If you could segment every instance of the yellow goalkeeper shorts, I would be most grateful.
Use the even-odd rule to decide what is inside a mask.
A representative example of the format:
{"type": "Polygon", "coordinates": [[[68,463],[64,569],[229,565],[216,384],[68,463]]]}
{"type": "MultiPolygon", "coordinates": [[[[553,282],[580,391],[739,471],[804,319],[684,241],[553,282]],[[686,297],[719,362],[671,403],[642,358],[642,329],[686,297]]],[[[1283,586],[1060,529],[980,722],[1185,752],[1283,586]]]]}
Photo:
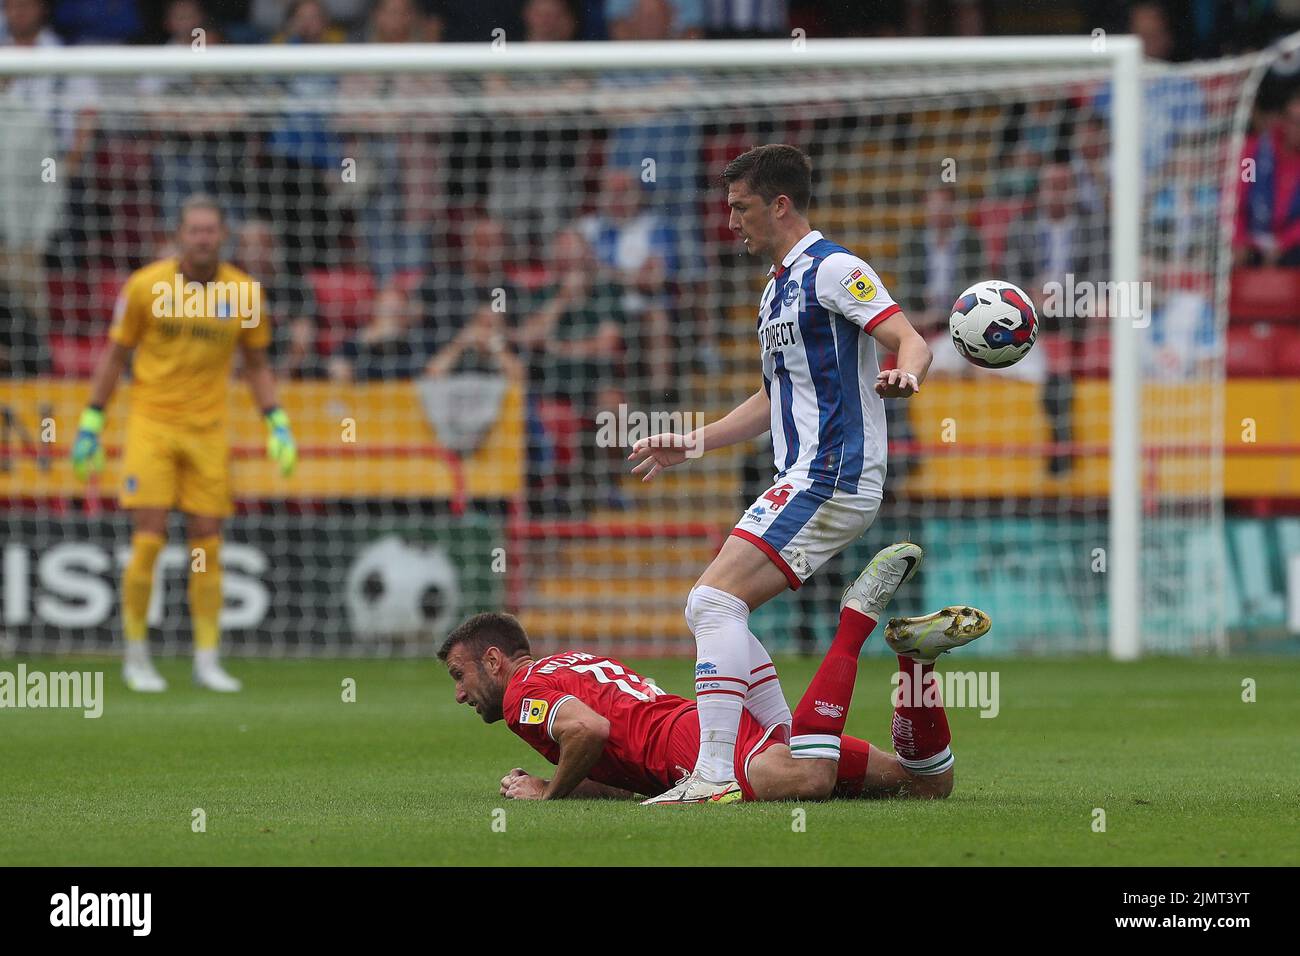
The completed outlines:
{"type": "Polygon", "coordinates": [[[121,477],[120,503],[124,509],[160,508],[202,516],[225,517],[231,514],[228,428],[225,424],[201,429],[168,425],[139,415],[129,415],[127,423],[121,477]]]}

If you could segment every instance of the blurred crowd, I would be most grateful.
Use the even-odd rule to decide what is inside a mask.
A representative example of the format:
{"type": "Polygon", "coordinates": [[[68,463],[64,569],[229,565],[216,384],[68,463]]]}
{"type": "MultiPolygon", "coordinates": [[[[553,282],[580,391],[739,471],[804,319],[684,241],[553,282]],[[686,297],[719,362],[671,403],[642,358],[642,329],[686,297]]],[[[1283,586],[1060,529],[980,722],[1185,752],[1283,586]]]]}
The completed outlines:
{"type": "MultiPolygon", "coordinates": [[[[97,108],[106,90],[83,76],[0,79],[0,374],[79,376],[89,372],[125,273],[169,252],[170,231],[186,196],[209,193],[228,211],[231,260],[261,281],[275,324],[275,361],[283,377],[355,382],[479,373],[512,378],[527,386],[530,465],[536,487],[578,472],[617,505],[617,454],[589,447],[592,414],[625,402],[671,406],[685,374],[723,370],[718,341],[731,304],[752,302],[754,266],[738,258],[710,172],[756,141],[786,140],[832,157],[842,141],[794,111],[779,123],[708,123],[681,108],[577,116],[517,110],[430,127],[426,103],[466,92],[440,76],[278,77],[286,107],[272,114],[245,109],[237,81],[200,77],[134,77],[131,96],[177,106],[147,115],[97,108]],[[400,113],[313,109],[322,100],[353,104],[369,99],[416,104],[405,127],[400,113]],[[57,182],[32,179],[49,156],[57,159],[57,182]]],[[[782,37],[803,28],[809,36],[1086,32],[1095,24],[1140,36],[1150,61],[1172,61],[1267,42],[1287,27],[1294,3],[1060,3],[1048,19],[1026,7],[959,0],[899,0],[877,4],[756,0],[253,0],[221,3],[192,0],[3,0],[0,45],[51,46],[69,43],[384,43],[489,41],[500,28],[507,42],[782,37]]],[[[864,249],[923,333],[939,343],[955,293],[980,277],[1003,276],[1038,296],[1047,285],[1105,280],[1108,268],[1110,94],[1105,85],[1008,103],[998,120],[989,178],[975,197],[963,181],[889,199],[904,224],[887,252],[864,249]]],[[[1173,185],[1146,196],[1148,274],[1159,273],[1180,291],[1164,299],[1166,339],[1148,360],[1184,376],[1213,357],[1216,345],[1210,276],[1184,265],[1208,260],[1217,246],[1218,189],[1173,185]]],[[[1245,154],[1254,171],[1242,194],[1233,255],[1243,269],[1300,266],[1300,93],[1284,74],[1266,82],[1245,154]]],[[[1108,349],[1104,313],[1087,320],[1044,315],[1043,345],[1007,374],[1038,384],[1055,441],[1070,441],[1073,382],[1081,375],[1105,375],[1108,349]]],[[[1231,162],[1202,148],[1216,92],[1185,76],[1168,76],[1148,85],[1142,163],[1154,182],[1204,182],[1213,176],[1161,176],[1178,164],[1231,162]]],[[[930,134],[918,117],[897,117],[891,132],[900,155],[930,134]]],[[[483,76],[476,91],[502,96],[530,92],[520,80],[483,76]]],[[[970,372],[945,345],[935,374],[970,372]]],[[[632,82],[669,89],[682,78],[638,76],[632,82]]],[[[606,76],[587,82],[614,92],[628,77],[606,76]]],[[[1057,474],[1073,467],[1065,453],[1050,463],[1057,474]]]]}
{"type": "MultiPolygon", "coordinates": [[[[636,40],[649,31],[680,39],[782,37],[799,28],[809,36],[965,36],[1093,32],[1097,28],[1115,32],[1123,27],[1133,0],[1057,0],[1050,4],[1008,4],[987,0],[677,0],[653,4],[630,0],[415,0],[409,15],[395,9],[379,12],[377,0],[12,0],[0,24],[0,42],[29,42],[23,34],[32,7],[44,7],[46,30],[38,42],[79,44],[192,43],[195,28],[205,29],[209,42],[251,43],[436,42],[488,42],[499,30],[507,40],[538,41],[583,40],[636,40]]],[[[1214,56],[1258,47],[1300,26],[1300,5],[1288,0],[1225,4],[1217,0],[1167,0],[1160,5],[1180,27],[1171,53],[1174,59],[1214,56]]]]}

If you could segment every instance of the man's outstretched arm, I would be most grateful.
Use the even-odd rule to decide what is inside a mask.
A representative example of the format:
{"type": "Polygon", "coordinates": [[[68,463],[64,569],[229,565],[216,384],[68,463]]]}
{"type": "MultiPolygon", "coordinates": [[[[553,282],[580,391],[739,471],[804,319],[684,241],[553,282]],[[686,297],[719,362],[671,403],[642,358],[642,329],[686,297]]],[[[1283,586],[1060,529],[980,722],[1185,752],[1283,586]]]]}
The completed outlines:
{"type": "MultiPolygon", "coordinates": [[[[549,732],[561,749],[554,776],[539,789],[535,784],[520,780],[513,789],[507,786],[511,779],[509,774],[502,782],[502,794],[520,799],[559,799],[576,794],[577,788],[585,782],[591,770],[601,758],[610,730],[609,721],[575,697],[566,697],[552,714],[549,732]]],[[[535,782],[540,778],[528,778],[535,782]]]]}
{"type": "MultiPolygon", "coordinates": [[[[501,781],[501,795],[514,799],[540,799],[550,781],[530,774],[520,768],[513,768],[501,781]]],[[[571,791],[569,798],[588,799],[631,799],[637,796],[633,792],[610,786],[587,778],[571,791]]]]}
{"type": "Polygon", "coordinates": [[[642,481],[650,481],[665,469],[681,463],[689,457],[698,457],[706,452],[755,438],[770,429],[770,404],[765,388],[760,388],[721,419],[685,434],[662,433],[640,439],[634,445],[627,459],[636,463],[631,470],[632,474],[643,476],[642,481]]]}

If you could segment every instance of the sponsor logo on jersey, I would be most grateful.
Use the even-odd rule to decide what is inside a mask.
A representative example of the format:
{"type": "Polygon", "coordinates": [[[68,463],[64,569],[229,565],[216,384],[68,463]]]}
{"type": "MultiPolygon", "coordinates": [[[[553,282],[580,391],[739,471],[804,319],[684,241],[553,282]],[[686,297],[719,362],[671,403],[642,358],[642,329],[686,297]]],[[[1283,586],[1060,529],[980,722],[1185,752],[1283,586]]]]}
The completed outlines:
{"type": "Polygon", "coordinates": [[[133,493],[137,490],[138,482],[135,475],[126,475],[124,481],[124,488],[129,493],[133,493]]]}
{"type": "Polygon", "coordinates": [[[855,268],[841,280],[841,285],[848,290],[855,299],[864,303],[872,301],[876,297],[877,290],[871,279],[860,269],[855,268]]]}
{"type": "Polygon", "coordinates": [[[717,670],[716,665],[712,662],[698,662],[695,672],[697,676],[708,675],[717,675],[717,670]]]}
{"type": "Polygon", "coordinates": [[[844,706],[826,702],[820,700],[816,700],[814,710],[820,715],[836,719],[842,718],[844,713],[844,706]]]}
{"type": "Polygon", "coordinates": [[[549,704],[546,700],[538,699],[524,699],[521,706],[520,723],[534,725],[543,723],[548,712],[549,704]]]}
{"type": "Polygon", "coordinates": [[[774,322],[759,331],[761,352],[765,355],[782,350],[787,347],[796,345],[795,322],[787,320],[774,322]]]}
{"type": "Polygon", "coordinates": [[[763,516],[767,513],[767,509],[762,506],[754,506],[745,513],[743,520],[750,520],[756,522],[760,522],[763,516]]]}

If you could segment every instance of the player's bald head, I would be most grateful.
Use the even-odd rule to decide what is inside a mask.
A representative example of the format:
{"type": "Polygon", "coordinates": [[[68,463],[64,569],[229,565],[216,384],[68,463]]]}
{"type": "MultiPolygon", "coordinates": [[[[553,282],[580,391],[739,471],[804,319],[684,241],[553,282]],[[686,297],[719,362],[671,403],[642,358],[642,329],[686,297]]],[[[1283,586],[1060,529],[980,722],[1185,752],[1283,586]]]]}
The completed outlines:
{"type": "Polygon", "coordinates": [[[782,194],[788,197],[796,212],[804,214],[810,205],[812,169],[808,157],[796,147],[784,144],[768,144],[752,148],[731,160],[722,173],[722,182],[728,186],[741,182],[769,204],[782,194]]]}

